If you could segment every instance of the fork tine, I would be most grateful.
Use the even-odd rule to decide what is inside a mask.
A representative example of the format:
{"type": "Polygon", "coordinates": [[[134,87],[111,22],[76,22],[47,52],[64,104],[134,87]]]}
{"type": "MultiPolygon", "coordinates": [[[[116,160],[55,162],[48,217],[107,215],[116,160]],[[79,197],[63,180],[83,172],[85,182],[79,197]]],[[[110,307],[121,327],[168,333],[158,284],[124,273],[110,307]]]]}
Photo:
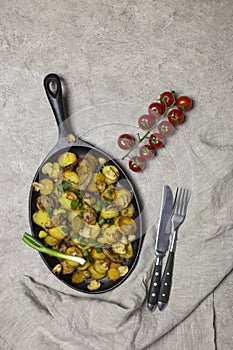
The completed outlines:
{"type": "Polygon", "coordinates": [[[189,196],[189,190],[186,190],[186,194],[184,204],[184,214],[186,214],[189,201],[190,197],[189,196]]]}
{"type": "Polygon", "coordinates": [[[182,194],[182,190],[181,188],[177,188],[177,194],[175,200],[175,207],[174,212],[176,213],[180,213],[182,204],[182,199],[181,201],[182,194]]]}

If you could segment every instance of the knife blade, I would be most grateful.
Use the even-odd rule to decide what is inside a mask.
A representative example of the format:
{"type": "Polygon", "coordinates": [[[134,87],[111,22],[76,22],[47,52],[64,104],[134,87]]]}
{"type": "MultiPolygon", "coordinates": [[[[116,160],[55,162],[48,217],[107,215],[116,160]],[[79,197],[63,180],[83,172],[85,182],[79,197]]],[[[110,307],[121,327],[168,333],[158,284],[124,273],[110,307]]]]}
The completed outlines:
{"type": "Polygon", "coordinates": [[[154,311],[157,305],[158,301],[160,286],[161,275],[162,265],[162,260],[165,255],[168,248],[169,241],[169,237],[171,232],[172,224],[173,198],[172,192],[169,186],[165,185],[163,188],[162,200],[161,205],[160,217],[158,225],[156,241],[155,245],[155,249],[156,259],[152,274],[148,295],[147,305],[150,311],[154,311]]]}

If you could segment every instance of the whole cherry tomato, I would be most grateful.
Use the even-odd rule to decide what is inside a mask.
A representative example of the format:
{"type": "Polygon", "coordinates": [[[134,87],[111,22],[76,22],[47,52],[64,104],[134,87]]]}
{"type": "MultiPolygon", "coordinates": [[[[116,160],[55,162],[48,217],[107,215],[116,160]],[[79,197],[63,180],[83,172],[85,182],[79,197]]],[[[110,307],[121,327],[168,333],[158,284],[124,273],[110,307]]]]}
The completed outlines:
{"type": "Polygon", "coordinates": [[[145,162],[137,156],[135,156],[131,159],[130,159],[129,163],[129,167],[132,171],[137,172],[139,172],[143,170],[145,166],[145,162]]]}
{"type": "Polygon", "coordinates": [[[164,106],[159,102],[155,102],[151,104],[150,104],[148,108],[148,112],[150,116],[154,117],[161,116],[164,112],[164,106]]]}
{"type": "Polygon", "coordinates": [[[162,105],[166,107],[170,107],[173,103],[174,105],[175,100],[175,96],[174,92],[168,91],[163,92],[160,96],[160,101],[162,105]]]}
{"type": "Polygon", "coordinates": [[[176,108],[178,109],[171,109],[168,114],[168,118],[171,124],[172,123],[174,125],[178,125],[182,123],[183,123],[184,119],[184,115],[182,111],[181,110],[181,109],[176,108]]]}
{"type": "Polygon", "coordinates": [[[174,126],[168,121],[163,121],[159,123],[158,128],[160,134],[165,137],[170,135],[172,134],[174,130],[174,126]]]}
{"type": "Polygon", "coordinates": [[[149,115],[144,115],[140,116],[138,120],[138,124],[141,129],[146,130],[150,129],[154,124],[155,122],[154,118],[153,118],[149,115]]]}
{"type": "Polygon", "coordinates": [[[131,148],[135,144],[135,140],[134,139],[131,135],[127,134],[121,134],[123,135],[119,136],[118,141],[118,146],[122,149],[127,150],[131,148]]]}
{"type": "Polygon", "coordinates": [[[182,109],[182,110],[187,111],[191,109],[192,105],[192,100],[187,96],[180,96],[176,101],[176,106],[182,109]]]}
{"type": "Polygon", "coordinates": [[[140,159],[144,161],[149,160],[153,158],[154,158],[155,154],[155,151],[152,149],[150,145],[143,145],[140,149],[140,159]]]}
{"type": "Polygon", "coordinates": [[[163,146],[165,142],[165,139],[163,137],[160,133],[153,133],[155,134],[151,134],[149,140],[150,147],[153,149],[164,147],[163,146]]]}

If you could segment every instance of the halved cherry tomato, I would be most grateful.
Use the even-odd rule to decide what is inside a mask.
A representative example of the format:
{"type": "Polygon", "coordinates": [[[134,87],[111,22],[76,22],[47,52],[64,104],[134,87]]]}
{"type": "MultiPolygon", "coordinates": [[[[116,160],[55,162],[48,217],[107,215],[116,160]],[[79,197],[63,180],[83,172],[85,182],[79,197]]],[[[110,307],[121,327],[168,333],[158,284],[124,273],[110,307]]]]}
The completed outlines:
{"type": "Polygon", "coordinates": [[[165,139],[163,137],[160,133],[153,133],[155,134],[151,134],[149,140],[150,147],[153,149],[164,147],[163,146],[165,142],[165,139]]]}
{"type": "Polygon", "coordinates": [[[131,148],[135,144],[135,140],[134,139],[131,135],[127,134],[121,134],[123,135],[119,136],[118,141],[118,146],[122,149],[127,150],[131,148]]]}
{"type": "Polygon", "coordinates": [[[140,149],[140,159],[144,161],[149,160],[153,158],[154,158],[155,154],[155,151],[152,149],[150,145],[143,145],[140,149]]]}
{"type": "Polygon", "coordinates": [[[159,123],[158,128],[160,134],[165,137],[170,135],[172,134],[174,130],[174,126],[168,121],[163,121],[159,123]]]}
{"type": "Polygon", "coordinates": [[[170,107],[173,103],[174,105],[175,100],[175,96],[174,92],[168,91],[163,92],[160,96],[160,101],[162,105],[166,107],[170,107]]]}
{"type": "Polygon", "coordinates": [[[155,117],[161,116],[164,112],[164,106],[159,102],[155,102],[151,104],[150,104],[148,108],[148,112],[150,116],[155,117]]]}
{"type": "Polygon", "coordinates": [[[141,157],[135,156],[131,159],[130,159],[129,163],[129,167],[132,171],[137,172],[139,172],[143,170],[145,166],[145,162],[144,161],[139,158],[141,157]]]}
{"type": "Polygon", "coordinates": [[[146,130],[150,129],[154,124],[155,122],[154,118],[153,118],[149,115],[144,115],[140,116],[138,120],[138,124],[141,129],[146,130]]]}
{"type": "Polygon", "coordinates": [[[180,107],[183,111],[187,111],[191,109],[192,105],[192,100],[187,96],[181,96],[177,99],[176,104],[176,105],[179,109],[180,107]]]}
{"type": "Polygon", "coordinates": [[[182,111],[181,110],[177,108],[178,109],[171,109],[168,114],[168,118],[171,124],[172,123],[174,125],[178,125],[182,123],[183,123],[184,119],[184,115],[182,111]]]}

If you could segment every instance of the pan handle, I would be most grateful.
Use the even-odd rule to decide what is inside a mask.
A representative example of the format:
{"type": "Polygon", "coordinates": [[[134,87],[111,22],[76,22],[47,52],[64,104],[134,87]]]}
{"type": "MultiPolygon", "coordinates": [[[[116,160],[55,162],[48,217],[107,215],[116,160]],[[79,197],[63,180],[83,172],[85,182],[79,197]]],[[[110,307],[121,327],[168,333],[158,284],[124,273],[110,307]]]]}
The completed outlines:
{"type": "Polygon", "coordinates": [[[60,79],[58,75],[54,73],[49,73],[44,79],[44,86],[46,93],[54,114],[59,130],[59,136],[64,137],[62,136],[67,136],[70,131],[68,130],[67,123],[65,123],[66,118],[64,114],[62,91],[61,83],[60,79]]]}

